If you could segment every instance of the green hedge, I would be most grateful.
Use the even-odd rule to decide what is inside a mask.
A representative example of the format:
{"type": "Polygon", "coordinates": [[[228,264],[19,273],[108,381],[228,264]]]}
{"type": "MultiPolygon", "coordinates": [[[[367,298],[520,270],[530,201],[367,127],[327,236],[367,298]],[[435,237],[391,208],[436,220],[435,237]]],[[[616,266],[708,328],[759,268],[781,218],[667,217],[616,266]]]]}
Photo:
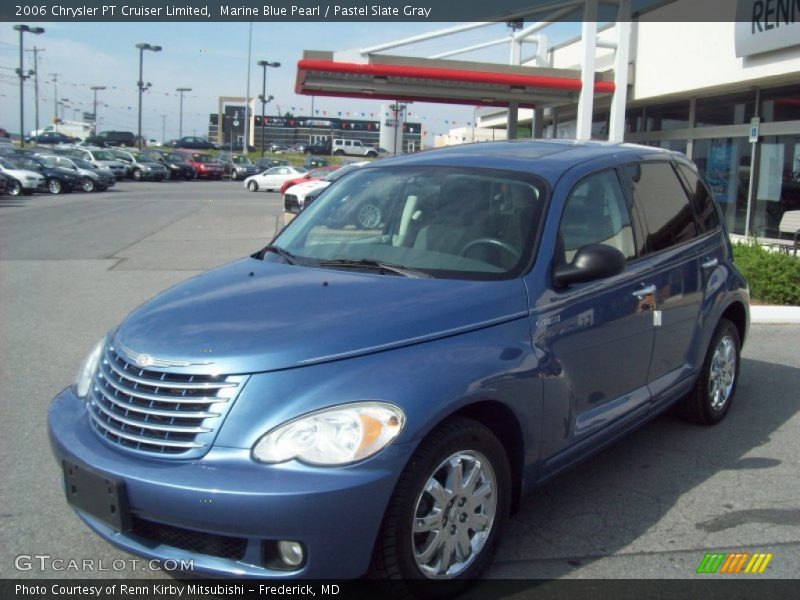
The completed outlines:
{"type": "Polygon", "coordinates": [[[794,257],[789,254],[768,251],[756,243],[734,245],[734,261],[736,265],[748,281],[752,299],[761,303],[784,305],[800,305],[800,256],[794,257]]]}

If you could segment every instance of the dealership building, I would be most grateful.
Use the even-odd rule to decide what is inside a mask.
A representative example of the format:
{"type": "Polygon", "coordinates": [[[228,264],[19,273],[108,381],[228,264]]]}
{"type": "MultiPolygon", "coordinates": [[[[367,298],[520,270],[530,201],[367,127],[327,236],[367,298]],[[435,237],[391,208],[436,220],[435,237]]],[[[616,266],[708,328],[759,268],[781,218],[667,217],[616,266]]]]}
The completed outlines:
{"type": "MultiPolygon", "coordinates": [[[[453,103],[481,106],[475,130],[482,133],[493,128],[514,139],[521,130],[534,137],[612,140],[652,145],[684,152],[701,167],[723,211],[730,232],[775,238],[784,211],[800,209],[800,0],[722,0],[716,3],[693,0],[658,1],[635,13],[630,0],[618,0],[613,3],[591,0],[531,8],[523,18],[509,24],[509,35],[461,48],[453,41],[453,49],[424,58],[404,56],[395,49],[438,37],[455,40],[454,32],[490,27],[492,23],[471,23],[366,48],[330,53],[307,50],[298,65],[297,92],[303,94],[453,103]],[[457,60],[459,54],[498,44],[510,45],[509,64],[457,60]],[[580,36],[554,45],[548,44],[548,27],[560,19],[572,21],[580,36]],[[612,4],[616,14],[603,20],[599,15],[612,4]]],[[[446,143],[458,143],[479,137],[464,130],[441,137],[446,143]]]]}

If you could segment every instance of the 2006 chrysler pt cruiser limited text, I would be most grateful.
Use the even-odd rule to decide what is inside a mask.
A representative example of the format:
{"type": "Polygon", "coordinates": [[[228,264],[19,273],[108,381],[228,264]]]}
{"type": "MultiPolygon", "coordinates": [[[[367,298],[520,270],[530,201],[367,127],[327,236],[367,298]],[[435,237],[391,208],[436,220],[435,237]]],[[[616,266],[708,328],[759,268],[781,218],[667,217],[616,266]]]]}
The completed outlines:
{"type": "Polygon", "coordinates": [[[749,324],[749,292],[736,268],[720,212],[694,165],[680,154],[643,146],[559,141],[522,141],[465,145],[381,161],[354,170],[328,188],[266,247],[251,256],[192,278],[139,307],[92,349],[73,384],[54,399],[48,415],[52,447],[63,472],[68,501],[90,528],[116,546],[151,559],[193,559],[196,572],[271,577],[349,578],[367,574],[403,580],[474,579],[486,569],[506,522],[526,492],[675,404],[689,419],[712,426],[730,409],[738,379],[740,350],[749,324]],[[373,215],[367,228],[357,216],[367,206],[373,215]]]}

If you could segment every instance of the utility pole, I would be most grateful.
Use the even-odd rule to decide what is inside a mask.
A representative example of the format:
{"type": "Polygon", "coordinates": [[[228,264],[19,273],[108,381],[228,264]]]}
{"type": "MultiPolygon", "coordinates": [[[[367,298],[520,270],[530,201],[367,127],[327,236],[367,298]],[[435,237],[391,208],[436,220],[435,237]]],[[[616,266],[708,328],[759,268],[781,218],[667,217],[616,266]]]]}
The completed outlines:
{"type": "Polygon", "coordinates": [[[26,50],[33,53],[34,59],[34,68],[35,102],[35,130],[39,130],[40,126],[39,117],[39,88],[38,53],[45,51],[45,49],[34,46],[32,50],[26,50]]]}
{"type": "Polygon", "coordinates": [[[49,73],[52,77],[51,81],[54,85],[54,120],[57,121],[58,119],[58,88],[57,86],[59,73],[49,73]]]}
{"type": "Polygon", "coordinates": [[[179,133],[178,137],[179,141],[182,137],[182,126],[183,104],[183,96],[184,92],[188,92],[192,91],[192,88],[184,87],[180,87],[175,89],[179,93],[180,97],[179,120],[179,133]]]}
{"type": "Polygon", "coordinates": [[[161,115],[162,121],[162,136],[161,143],[163,144],[166,139],[165,132],[165,125],[166,115],[161,115]]]}
{"type": "Polygon", "coordinates": [[[247,79],[244,118],[244,136],[242,152],[245,157],[248,155],[249,129],[249,120],[250,114],[249,110],[250,88],[251,59],[252,41],[252,20],[249,24],[248,50],[247,67],[247,79]]]}
{"type": "Polygon", "coordinates": [[[97,92],[101,90],[105,90],[107,88],[104,86],[92,86],[91,88],[94,94],[93,103],[94,135],[97,135],[98,130],[97,125],[98,125],[97,112],[97,92]]]}

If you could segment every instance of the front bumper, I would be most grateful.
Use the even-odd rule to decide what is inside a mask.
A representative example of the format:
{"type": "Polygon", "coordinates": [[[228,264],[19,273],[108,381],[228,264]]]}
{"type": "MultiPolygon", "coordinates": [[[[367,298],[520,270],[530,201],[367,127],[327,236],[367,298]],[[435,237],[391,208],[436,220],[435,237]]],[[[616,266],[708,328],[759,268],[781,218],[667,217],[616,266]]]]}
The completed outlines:
{"type": "Polygon", "coordinates": [[[182,530],[201,539],[204,534],[238,539],[243,547],[241,558],[213,556],[200,547],[178,547],[148,537],[148,528],[119,533],[97,519],[77,510],[81,519],[99,535],[121,549],[153,560],[193,560],[195,572],[217,576],[240,576],[282,579],[292,577],[328,579],[358,577],[366,571],[380,524],[397,479],[414,448],[412,444],[393,445],[361,464],[338,468],[316,468],[293,462],[269,466],[252,461],[249,449],[214,448],[199,460],[164,460],[140,458],[113,447],[96,435],[86,417],[84,403],[68,388],[53,399],[48,418],[51,447],[60,466],[64,458],[102,474],[124,480],[131,513],[136,522],[146,522],[150,530],[161,525],[182,530]],[[306,547],[306,564],[293,571],[270,568],[269,551],[277,540],[299,541],[306,547]]]}

